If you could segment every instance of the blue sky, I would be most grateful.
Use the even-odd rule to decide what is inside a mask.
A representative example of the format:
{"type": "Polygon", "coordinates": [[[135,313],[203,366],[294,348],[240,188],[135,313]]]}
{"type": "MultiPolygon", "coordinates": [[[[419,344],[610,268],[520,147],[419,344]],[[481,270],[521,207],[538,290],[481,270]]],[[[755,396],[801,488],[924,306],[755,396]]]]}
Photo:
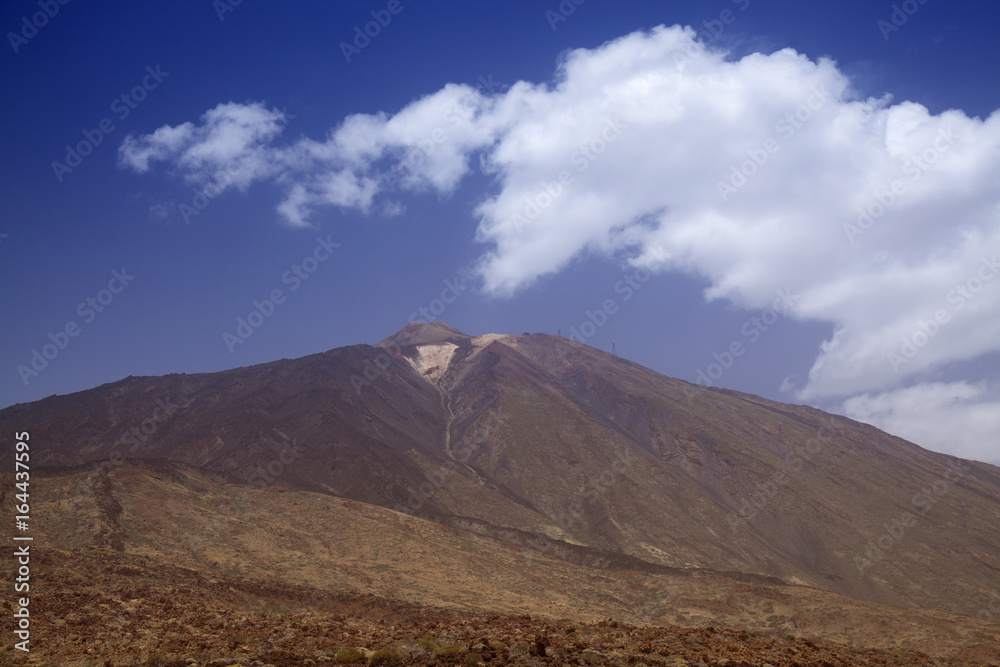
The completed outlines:
{"type": "Polygon", "coordinates": [[[997,2],[786,2],[758,0],[703,2],[240,2],[36,2],[3,3],[3,212],[0,228],[0,406],[78,391],[133,375],[216,371],[383,339],[424,311],[471,334],[538,332],[571,334],[669,375],[848,414],[933,449],[1000,462],[1000,279],[993,281],[1000,234],[1000,98],[997,2]]]}

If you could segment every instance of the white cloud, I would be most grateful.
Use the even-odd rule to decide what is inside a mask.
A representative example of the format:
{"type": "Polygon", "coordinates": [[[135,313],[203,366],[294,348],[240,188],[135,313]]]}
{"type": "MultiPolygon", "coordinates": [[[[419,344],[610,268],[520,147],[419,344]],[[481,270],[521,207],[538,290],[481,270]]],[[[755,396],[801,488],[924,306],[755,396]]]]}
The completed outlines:
{"type": "Polygon", "coordinates": [[[243,105],[231,102],[219,105],[205,113],[199,126],[187,123],[175,127],[163,126],[151,134],[139,137],[127,136],[119,149],[119,164],[141,173],[147,172],[153,162],[168,162],[173,164],[187,180],[198,183],[217,182],[224,189],[233,186],[244,188],[254,182],[274,175],[278,166],[271,160],[267,146],[282,130],[286,118],[282,112],[267,109],[261,104],[243,105]]]}
{"type": "Polygon", "coordinates": [[[1000,431],[1000,393],[983,383],[974,385],[964,382],[947,383],[926,383],[903,389],[872,395],[866,393],[849,399],[842,405],[842,412],[847,416],[870,424],[928,448],[951,453],[958,456],[1000,465],[1000,443],[997,436],[1000,431]]]}
{"type": "Polygon", "coordinates": [[[277,210],[290,226],[295,227],[305,227],[309,226],[307,218],[307,209],[314,200],[303,185],[297,184],[290,189],[283,201],[278,205],[277,210]]]}
{"type": "Polygon", "coordinates": [[[451,193],[476,164],[495,179],[496,190],[476,207],[477,239],[487,247],[478,266],[486,291],[508,296],[590,252],[657,269],[683,272],[708,281],[707,299],[726,299],[748,310],[769,307],[777,290],[790,289],[800,296],[792,317],[832,323],[835,333],[823,344],[797,399],[814,401],[899,388],[945,366],[1000,350],[1000,279],[996,279],[1000,239],[1000,112],[982,120],[951,109],[935,116],[919,103],[859,96],[833,60],[811,60],[790,49],[735,60],[698,42],[692,29],[661,27],[565,55],[551,84],[516,83],[501,94],[486,95],[468,86],[451,84],[394,112],[346,117],[323,141],[303,139],[282,147],[273,145],[285,119],[259,105],[221,105],[205,114],[199,127],[186,123],[129,139],[121,147],[122,164],[142,173],[157,161],[169,162],[187,178],[200,179],[236,164],[237,186],[271,177],[287,191],[277,211],[291,226],[308,225],[317,207],[331,205],[362,210],[397,211],[399,192],[451,193]]]}

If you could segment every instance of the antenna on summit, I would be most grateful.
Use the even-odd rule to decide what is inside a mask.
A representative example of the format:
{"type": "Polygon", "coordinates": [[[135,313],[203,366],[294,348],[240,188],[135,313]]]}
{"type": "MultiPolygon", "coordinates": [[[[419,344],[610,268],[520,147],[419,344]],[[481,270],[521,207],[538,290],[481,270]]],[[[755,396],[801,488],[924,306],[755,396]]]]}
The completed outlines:
{"type": "Polygon", "coordinates": [[[616,343],[614,342],[612,342],[612,350],[611,350],[613,355],[617,356],[616,353],[616,343]]]}

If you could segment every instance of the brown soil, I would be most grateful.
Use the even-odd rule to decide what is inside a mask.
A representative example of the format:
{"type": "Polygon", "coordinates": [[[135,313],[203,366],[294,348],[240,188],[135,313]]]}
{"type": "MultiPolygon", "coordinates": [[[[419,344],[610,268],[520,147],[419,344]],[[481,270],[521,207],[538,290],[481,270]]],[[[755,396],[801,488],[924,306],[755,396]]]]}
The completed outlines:
{"type": "Polygon", "coordinates": [[[1000,651],[935,659],[920,651],[861,648],[787,635],[719,628],[640,627],[609,619],[590,623],[515,615],[468,614],[362,594],[330,593],[304,587],[238,577],[215,576],[108,549],[88,549],[73,553],[41,551],[35,554],[34,564],[43,585],[32,604],[32,651],[28,656],[7,645],[0,654],[0,665],[139,665],[180,666],[206,665],[291,666],[333,664],[351,647],[360,648],[358,664],[455,665],[606,665],[809,666],[975,664],[1000,664],[1000,651]]]}

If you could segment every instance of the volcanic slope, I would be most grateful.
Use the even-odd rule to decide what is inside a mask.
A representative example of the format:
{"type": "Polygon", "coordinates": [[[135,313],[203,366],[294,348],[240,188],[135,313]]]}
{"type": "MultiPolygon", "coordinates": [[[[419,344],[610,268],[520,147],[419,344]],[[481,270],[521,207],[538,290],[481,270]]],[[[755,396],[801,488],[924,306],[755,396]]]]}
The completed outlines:
{"type": "Polygon", "coordinates": [[[1000,588],[1000,468],[928,451],[872,427],[807,407],[782,404],[750,395],[688,384],[571,340],[546,334],[470,336],[440,322],[410,325],[377,345],[354,345],[306,357],[209,374],[130,378],[87,391],[0,410],[0,429],[31,431],[35,464],[62,467],[135,459],[163,459],[181,463],[221,481],[327,494],[413,514],[439,523],[586,566],[664,573],[692,568],[765,577],[822,588],[864,601],[949,610],[973,616],[989,612],[1000,588]]]}

